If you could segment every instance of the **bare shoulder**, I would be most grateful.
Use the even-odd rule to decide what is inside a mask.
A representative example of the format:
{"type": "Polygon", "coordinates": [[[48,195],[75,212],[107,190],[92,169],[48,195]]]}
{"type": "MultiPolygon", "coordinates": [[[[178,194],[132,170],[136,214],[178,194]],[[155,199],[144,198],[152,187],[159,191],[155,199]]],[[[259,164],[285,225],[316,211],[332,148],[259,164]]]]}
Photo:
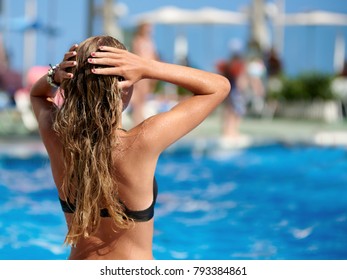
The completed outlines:
{"type": "Polygon", "coordinates": [[[137,148],[141,151],[142,154],[146,154],[150,157],[158,157],[162,151],[166,149],[169,145],[178,140],[181,136],[180,129],[175,126],[175,122],[172,121],[172,112],[163,112],[150,117],[144,121],[136,127],[132,129],[131,133],[136,136],[137,139],[136,144],[137,148]]]}
{"type": "Polygon", "coordinates": [[[58,147],[62,146],[61,145],[58,137],[56,133],[53,128],[54,117],[55,113],[51,111],[53,110],[44,110],[46,111],[42,111],[38,119],[39,127],[39,132],[44,145],[47,151],[51,156],[52,152],[52,151],[56,151],[58,147]]]}

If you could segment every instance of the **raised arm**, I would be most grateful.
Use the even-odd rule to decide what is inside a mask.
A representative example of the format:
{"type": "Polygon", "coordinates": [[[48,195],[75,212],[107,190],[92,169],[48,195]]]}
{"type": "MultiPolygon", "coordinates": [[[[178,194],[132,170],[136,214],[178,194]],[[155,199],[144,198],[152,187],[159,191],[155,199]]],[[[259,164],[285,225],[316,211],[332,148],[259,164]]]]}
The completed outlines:
{"type": "Polygon", "coordinates": [[[151,60],[145,59],[138,56],[127,51],[109,47],[101,47],[102,52],[93,53],[89,63],[113,66],[105,68],[97,68],[93,70],[95,74],[124,76],[125,81],[119,83],[119,86],[126,90],[139,80],[146,78],[160,80],[174,84],[185,88],[193,93],[193,96],[182,101],[169,111],[152,117],[145,122],[146,126],[146,135],[160,152],[168,146],[189,132],[201,123],[225,98],[228,94],[230,89],[230,84],[228,80],[220,75],[188,67],[151,60]]]}
{"type": "MultiPolygon", "coordinates": [[[[52,112],[52,108],[54,105],[54,99],[56,91],[47,81],[47,74],[39,79],[33,86],[30,93],[32,107],[38,122],[40,130],[49,127],[48,125],[51,120],[50,115],[52,112]]],[[[63,61],[61,62],[59,66],[54,72],[53,78],[53,82],[58,85],[65,79],[69,79],[73,77],[71,73],[67,73],[65,70],[66,68],[74,66],[76,62],[74,61],[68,61],[69,58],[76,56],[76,51],[77,45],[73,45],[69,50],[69,51],[65,53],[63,61]]]]}

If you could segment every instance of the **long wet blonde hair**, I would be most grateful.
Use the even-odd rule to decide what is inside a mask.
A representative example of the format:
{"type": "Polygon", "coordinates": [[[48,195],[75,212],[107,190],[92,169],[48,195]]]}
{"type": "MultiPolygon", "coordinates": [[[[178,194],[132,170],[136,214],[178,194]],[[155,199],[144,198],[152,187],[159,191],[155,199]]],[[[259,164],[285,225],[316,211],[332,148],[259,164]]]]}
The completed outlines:
{"type": "Polygon", "coordinates": [[[62,188],[66,201],[77,206],[68,225],[68,230],[64,244],[75,245],[80,237],[84,238],[93,235],[97,230],[101,220],[100,213],[102,209],[106,208],[111,218],[114,222],[115,228],[124,229],[129,227],[130,221],[124,213],[124,207],[118,197],[117,183],[114,177],[114,169],[112,157],[112,151],[117,144],[117,138],[114,131],[120,126],[120,115],[122,111],[121,92],[117,86],[118,80],[116,76],[95,75],[91,71],[93,66],[87,61],[92,52],[97,51],[99,46],[104,45],[125,49],[124,45],[114,38],[109,36],[99,36],[88,38],[77,47],[76,67],[66,70],[74,73],[74,79],[66,80],[62,83],[64,102],[57,112],[53,127],[59,138],[63,147],[64,173],[62,188]]]}

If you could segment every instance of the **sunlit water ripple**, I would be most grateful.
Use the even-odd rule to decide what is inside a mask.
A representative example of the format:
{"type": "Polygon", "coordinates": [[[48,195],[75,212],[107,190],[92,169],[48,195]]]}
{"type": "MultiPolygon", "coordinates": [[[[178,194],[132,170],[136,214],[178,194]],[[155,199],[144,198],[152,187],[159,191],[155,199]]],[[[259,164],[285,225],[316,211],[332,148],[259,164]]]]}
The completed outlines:
{"type": "MultiPolygon", "coordinates": [[[[347,259],[346,246],[347,242],[347,152],[345,148],[331,147],[267,145],[267,146],[236,150],[220,150],[208,149],[200,153],[178,150],[164,153],[160,158],[156,175],[159,186],[159,195],[156,210],[154,245],[154,255],[156,259],[347,259]]],[[[0,189],[2,197],[0,208],[0,259],[67,259],[68,249],[62,245],[66,227],[52,179],[48,160],[44,155],[14,156],[0,153],[0,189]]]]}

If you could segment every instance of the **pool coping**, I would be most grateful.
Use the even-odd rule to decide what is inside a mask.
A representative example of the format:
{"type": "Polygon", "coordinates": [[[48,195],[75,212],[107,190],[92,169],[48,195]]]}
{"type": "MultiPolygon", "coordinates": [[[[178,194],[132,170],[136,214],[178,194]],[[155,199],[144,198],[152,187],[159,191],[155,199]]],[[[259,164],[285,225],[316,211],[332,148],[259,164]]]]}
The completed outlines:
{"type": "Polygon", "coordinates": [[[183,139],[169,147],[167,152],[185,149],[193,149],[194,152],[210,150],[211,148],[219,150],[226,150],[245,149],[255,147],[267,146],[279,144],[287,146],[298,145],[316,146],[325,147],[342,147],[347,148],[347,132],[342,134],[336,133],[319,133],[311,137],[299,138],[292,139],[294,138],[266,137],[253,137],[244,135],[239,138],[211,137],[204,137],[192,139],[183,139]]]}
{"type": "MultiPolygon", "coordinates": [[[[309,137],[293,138],[267,137],[242,135],[241,137],[235,138],[230,138],[214,136],[206,137],[185,137],[168,147],[166,152],[170,153],[179,150],[193,150],[194,152],[205,151],[213,149],[224,150],[241,149],[278,144],[287,145],[310,145],[326,147],[347,147],[347,132],[339,131],[333,132],[321,132],[309,137]]],[[[3,155],[13,155],[21,157],[27,157],[34,154],[46,155],[47,154],[44,146],[40,138],[36,136],[32,137],[14,138],[8,137],[4,138],[0,138],[0,153],[3,155]]]]}

